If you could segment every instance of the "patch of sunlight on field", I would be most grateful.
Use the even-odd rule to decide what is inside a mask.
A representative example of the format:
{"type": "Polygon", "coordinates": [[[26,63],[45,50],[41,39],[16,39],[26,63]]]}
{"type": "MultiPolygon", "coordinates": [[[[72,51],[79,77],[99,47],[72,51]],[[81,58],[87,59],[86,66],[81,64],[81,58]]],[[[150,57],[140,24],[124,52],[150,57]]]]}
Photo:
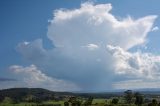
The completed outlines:
{"type": "Polygon", "coordinates": [[[61,104],[61,106],[64,106],[64,101],[45,101],[47,102],[43,102],[43,104],[61,104]]]}
{"type": "Polygon", "coordinates": [[[94,99],[93,102],[93,104],[100,103],[106,103],[107,101],[107,99],[94,99]]]}

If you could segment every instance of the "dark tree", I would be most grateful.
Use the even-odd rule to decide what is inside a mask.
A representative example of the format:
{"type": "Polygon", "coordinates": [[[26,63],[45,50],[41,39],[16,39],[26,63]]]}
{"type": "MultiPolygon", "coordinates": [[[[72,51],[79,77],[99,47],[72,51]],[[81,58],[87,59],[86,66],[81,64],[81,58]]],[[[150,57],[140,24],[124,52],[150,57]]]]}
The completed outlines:
{"type": "Polygon", "coordinates": [[[93,100],[93,97],[89,97],[88,101],[88,105],[91,105],[93,100]]]}
{"type": "Polygon", "coordinates": [[[133,96],[134,96],[132,90],[128,90],[123,93],[125,94],[124,97],[127,103],[131,104],[133,96]]]}
{"type": "Polygon", "coordinates": [[[77,99],[76,104],[77,106],[81,106],[81,101],[78,101],[77,99]]]}
{"type": "Polygon", "coordinates": [[[152,106],[152,103],[149,103],[148,106],[152,106]]]}
{"type": "Polygon", "coordinates": [[[93,98],[94,97],[89,97],[88,100],[87,99],[84,105],[86,106],[90,106],[92,104],[93,98]]]}
{"type": "Polygon", "coordinates": [[[135,99],[136,97],[135,103],[137,106],[141,106],[143,103],[144,98],[143,97],[139,92],[136,92],[135,95],[135,99]]]}
{"type": "Polygon", "coordinates": [[[152,102],[152,106],[158,106],[158,103],[156,99],[153,99],[152,102]]]}
{"type": "Polygon", "coordinates": [[[149,106],[158,106],[159,105],[156,99],[153,99],[151,104],[150,102],[148,105],[149,106]]]}
{"type": "Polygon", "coordinates": [[[73,103],[75,103],[77,99],[76,97],[70,97],[68,101],[68,102],[73,103]]]}
{"type": "Polygon", "coordinates": [[[113,98],[112,100],[112,104],[118,104],[119,100],[118,98],[113,98]]]}
{"type": "Polygon", "coordinates": [[[65,101],[67,102],[64,102],[64,106],[69,106],[69,102],[65,101]]]}
{"type": "Polygon", "coordinates": [[[76,106],[76,103],[72,102],[74,103],[71,103],[71,106],[76,106]]]}
{"type": "Polygon", "coordinates": [[[4,98],[0,92],[0,102],[2,102],[4,98]]]}

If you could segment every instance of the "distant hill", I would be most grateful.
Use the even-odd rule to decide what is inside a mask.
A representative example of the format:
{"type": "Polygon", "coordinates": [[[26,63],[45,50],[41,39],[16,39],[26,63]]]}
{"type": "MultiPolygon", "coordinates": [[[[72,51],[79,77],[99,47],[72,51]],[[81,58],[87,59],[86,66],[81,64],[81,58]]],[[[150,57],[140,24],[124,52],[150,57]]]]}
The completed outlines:
{"type": "Polygon", "coordinates": [[[40,88],[12,88],[8,89],[4,89],[0,90],[0,94],[3,94],[7,96],[12,95],[28,95],[26,94],[35,95],[45,95],[43,94],[48,95],[72,95],[75,93],[69,92],[63,92],[51,91],[46,89],[40,88]]]}
{"type": "Polygon", "coordinates": [[[4,99],[5,97],[9,97],[16,100],[23,101],[27,99],[32,98],[40,100],[47,100],[51,99],[52,100],[58,97],[71,96],[78,96],[82,97],[87,98],[91,96],[95,98],[107,98],[115,96],[120,96],[124,93],[120,92],[113,93],[115,92],[103,93],[80,93],[64,92],[60,92],[52,91],[40,88],[9,88],[11,89],[6,89],[0,90],[0,100],[4,99]]]}
{"type": "Polygon", "coordinates": [[[5,96],[16,95],[25,95],[30,94],[34,95],[46,93],[47,94],[53,94],[54,92],[44,89],[40,88],[9,88],[11,89],[6,89],[0,90],[0,94],[7,95],[5,96]]]}
{"type": "MultiPolygon", "coordinates": [[[[0,90],[0,101],[4,100],[6,96],[7,97],[11,98],[11,99],[19,102],[20,101],[32,101],[30,102],[35,101],[40,101],[53,100],[57,100],[55,99],[60,98],[62,99],[67,96],[77,96],[85,98],[93,97],[94,98],[106,98],[115,97],[119,97],[123,95],[124,95],[124,91],[118,92],[108,92],[92,93],[81,93],[65,92],[60,92],[52,91],[40,88],[9,88],[11,89],[6,89],[0,90]]],[[[143,90],[135,90],[134,92],[138,91],[147,96],[148,95],[160,95],[160,91],[153,89],[155,90],[147,90],[149,91],[143,90]]]]}
{"type": "Polygon", "coordinates": [[[59,97],[65,95],[73,95],[73,93],[67,92],[58,92],[50,91],[45,89],[39,88],[9,88],[11,89],[6,89],[0,90],[0,100],[2,100],[6,97],[8,97],[14,100],[23,101],[32,99],[33,100],[44,100],[42,101],[48,100],[52,100],[56,98],[54,97],[59,97]]]}

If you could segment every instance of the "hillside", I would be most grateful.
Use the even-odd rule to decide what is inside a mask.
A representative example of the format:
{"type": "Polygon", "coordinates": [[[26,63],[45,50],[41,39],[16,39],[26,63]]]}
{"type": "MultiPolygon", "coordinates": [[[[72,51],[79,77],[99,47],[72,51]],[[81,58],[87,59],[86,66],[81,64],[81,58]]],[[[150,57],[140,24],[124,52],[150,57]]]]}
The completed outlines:
{"type": "MultiPolygon", "coordinates": [[[[118,97],[122,96],[124,94],[122,90],[122,92],[111,92],[95,93],[80,93],[64,92],[60,92],[52,91],[40,88],[9,88],[11,89],[6,89],[0,90],[0,101],[4,100],[5,97],[8,97],[12,99],[12,100],[19,101],[42,101],[51,100],[62,99],[67,96],[76,96],[86,98],[90,97],[97,98],[103,98],[118,97]]],[[[152,91],[141,91],[142,94],[146,96],[148,96],[159,95],[160,93],[159,91],[154,91],[154,90],[152,91]]]]}
{"type": "Polygon", "coordinates": [[[29,101],[30,99],[35,100],[41,100],[39,101],[44,100],[42,101],[48,100],[52,100],[56,98],[54,97],[59,97],[65,95],[73,95],[72,93],[68,92],[58,92],[50,91],[45,89],[39,88],[12,88],[8,89],[0,90],[0,100],[4,100],[5,97],[8,97],[12,99],[12,100],[21,101],[29,101]]]}
{"type": "Polygon", "coordinates": [[[80,93],[64,92],[60,92],[52,91],[40,88],[12,88],[8,89],[0,90],[0,100],[4,100],[5,97],[8,97],[12,99],[12,100],[21,101],[25,101],[30,99],[43,100],[43,101],[47,100],[51,100],[59,98],[62,98],[66,96],[78,96],[82,97],[87,98],[91,96],[95,98],[107,98],[115,96],[120,96],[124,93],[121,92],[117,93],[119,92],[113,93],[114,92],[106,93],[80,93]]]}

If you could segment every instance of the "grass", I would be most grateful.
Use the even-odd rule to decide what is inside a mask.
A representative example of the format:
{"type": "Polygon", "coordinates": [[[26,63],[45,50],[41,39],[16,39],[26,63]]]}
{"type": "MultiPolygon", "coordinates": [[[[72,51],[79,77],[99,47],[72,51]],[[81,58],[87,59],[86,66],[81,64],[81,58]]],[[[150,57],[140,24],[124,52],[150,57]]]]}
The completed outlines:
{"type": "Polygon", "coordinates": [[[108,99],[94,99],[92,103],[94,104],[99,103],[106,103],[107,101],[106,100],[108,99]]]}
{"type": "Polygon", "coordinates": [[[45,101],[47,102],[43,102],[43,104],[61,104],[61,106],[64,106],[64,101],[45,101]]]}
{"type": "MultiPolygon", "coordinates": [[[[109,104],[107,105],[111,104],[111,101],[113,99],[94,99],[92,103],[93,104],[95,105],[93,106],[104,106],[105,104],[109,104]]],[[[23,102],[21,103],[16,104],[6,103],[0,103],[0,106],[29,106],[36,105],[36,103],[29,103],[23,102]]],[[[61,104],[61,106],[64,106],[64,101],[55,101],[49,100],[51,101],[47,101],[40,103],[43,104],[61,104]]],[[[113,105],[112,103],[112,106],[135,106],[137,105],[133,104],[128,105],[130,104],[125,104],[123,101],[123,99],[119,98],[119,103],[117,105],[113,105]]],[[[147,104],[143,104],[142,106],[147,106],[147,104]]],[[[71,106],[71,104],[69,105],[71,106]]]]}
{"type": "MultiPolygon", "coordinates": [[[[0,106],[29,106],[36,105],[36,103],[27,103],[23,102],[21,103],[16,104],[8,103],[0,103],[0,106]]],[[[41,104],[61,104],[61,106],[64,106],[64,101],[48,101],[40,103],[41,104]]]]}

